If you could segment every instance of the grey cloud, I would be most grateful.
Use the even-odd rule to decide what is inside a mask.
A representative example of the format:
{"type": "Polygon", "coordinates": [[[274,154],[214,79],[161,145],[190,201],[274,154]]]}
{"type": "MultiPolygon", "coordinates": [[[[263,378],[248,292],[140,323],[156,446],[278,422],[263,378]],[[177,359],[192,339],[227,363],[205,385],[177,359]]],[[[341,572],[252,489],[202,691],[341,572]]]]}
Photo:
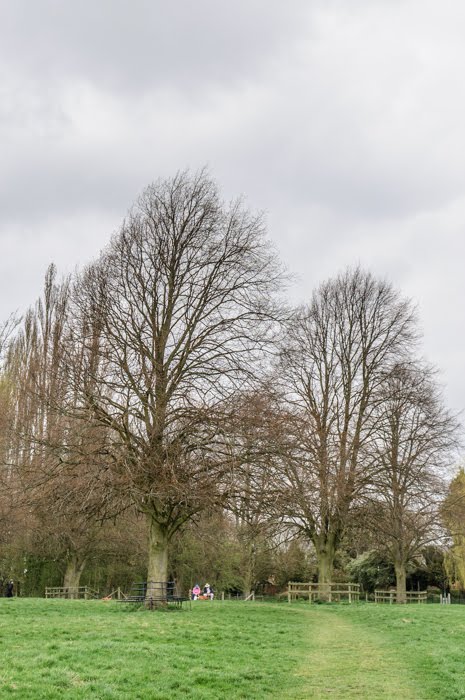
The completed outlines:
{"type": "MultiPolygon", "coordinates": [[[[349,217],[398,218],[428,207],[441,207],[460,193],[464,185],[463,169],[454,154],[458,147],[449,137],[455,131],[460,139],[465,97],[456,89],[454,113],[444,99],[434,112],[424,74],[432,67],[419,48],[410,44],[408,30],[413,19],[404,3],[398,16],[384,3],[327,4],[294,2],[284,11],[279,3],[235,3],[234,11],[212,1],[192,4],[134,3],[81,3],[70,12],[66,3],[42,2],[26,10],[25,2],[9,5],[9,36],[28,78],[2,125],[12,148],[4,148],[1,205],[4,216],[14,217],[20,209],[22,187],[30,193],[26,210],[35,218],[51,207],[71,213],[81,206],[119,208],[124,198],[127,206],[137,190],[171,163],[170,169],[207,162],[238,175],[239,188],[268,203],[267,193],[274,189],[295,205],[299,201],[345,211],[349,217]],[[78,77],[96,81],[93,108],[101,133],[80,133],[79,85],[78,77]],[[54,87],[50,75],[38,75],[43,68],[60,75],[64,86],[54,87]],[[449,129],[441,133],[434,121],[434,113],[449,121],[449,129]],[[248,80],[233,85],[224,79],[223,71],[248,80]],[[397,35],[394,50],[391,31],[401,19],[406,26],[397,35]],[[127,85],[145,87],[142,95],[126,95],[127,85]],[[170,46],[170,26],[176,26],[178,45],[170,46]],[[11,27],[20,28],[25,51],[18,51],[18,36],[11,27]],[[31,75],[37,73],[39,94],[35,100],[31,75]],[[218,85],[203,92],[216,72],[218,85]],[[202,132],[202,120],[209,122],[210,133],[202,132]],[[102,108],[107,110],[108,124],[102,120],[102,108]],[[69,91],[78,95],[70,105],[69,91]],[[192,101],[187,89],[199,95],[192,101]],[[107,97],[115,103],[101,106],[107,97]],[[107,78],[106,91],[98,91],[107,78]],[[413,89],[417,99],[408,98],[413,89]]],[[[451,97],[440,76],[432,76],[431,85],[451,97]]]]}
{"type": "Polygon", "coordinates": [[[306,20],[307,3],[302,0],[289,0],[284,11],[281,3],[267,0],[242,0],[232,3],[222,3],[215,0],[198,0],[194,2],[155,2],[151,0],[101,0],[97,3],[86,0],[71,5],[59,0],[44,0],[34,3],[24,0],[4,4],[2,22],[2,53],[4,58],[10,58],[17,69],[36,76],[40,82],[79,79],[95,81],[105,89],[143,90],[175,83],[188,92],[195,92],[204,83],[227,83],[245,77],[291,39],[306,20]]]}
{"type": "Polygon", "coordinates": [[[452,402],[458,407],[465,390],[456,355],[451,351],[465,335],[460,315],[449,312],[451,298],[462,299],[464,291],[460,265],[465,253],[462,232],[465,210],[464,134],[465,84],[463,80],[465,8],[458,0],[447,0],[441,5],[429,0],[293,0],[285,4],[277,0],[175,2],[104,0],[71,4],[57,0],[3,2],[0,35],[0,305],[3,314],[36,298],[47,263],[53,260],[65,271],[97,254],[145,184],[189,165],[193,170],[207,163],[228,198],[244,192],[252,206],[268,211],[269,231],[289,267],[300,275],[291,295],[297,302],[308,297],[314,284],[356,261],[391,279],[419,302],[426,333],[426,352],[436,364],[444,364],[452,402]]]}

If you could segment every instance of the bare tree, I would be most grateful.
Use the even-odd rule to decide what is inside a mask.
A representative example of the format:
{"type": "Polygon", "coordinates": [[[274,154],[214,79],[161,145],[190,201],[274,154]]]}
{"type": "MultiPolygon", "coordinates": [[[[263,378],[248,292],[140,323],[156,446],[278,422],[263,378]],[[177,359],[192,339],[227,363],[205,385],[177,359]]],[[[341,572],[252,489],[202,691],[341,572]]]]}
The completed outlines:
{"type": "Polygon", "coordinates": [[[184,172],[147,188],[100,259],[77,280],[75,292],[76,313],[81,327],[87,318],[87,381],[80,385],[82,414],[111,430],[115,457],[110,468],[120,490],[130,495],[137,507],[146,514],[149,528],[148,580],[166,581],[168,543],[179,527],[218,496],[218,476],[231,466],[218,409],[230,395],[253,379],[273,335],[273,327],[280,310],[273,300],[283,278],[274,254],[264,239],[263,221],[237,201],[228,207],[221,202],[215,183],[202,172],[194,176],[184,172]]]}
{"type": "Polygon", "coordinates": [[[400,297],[387,282],[376,280],[371,274],[355,268],[324,284],[314,293],[310,306],[299,309],[288,326],[279,369],[284,393],[288,407],[289,441],[287,456],[283,453],[281,487],[276,499],[286,520],[313,542],[318,559],[320,583],[331,581],[334,556],[347,524],[351,506],[371,477],[365,459],[368,443],[373,440],[372,413],[377,400],[377,391],[387,371],[411,350],[416,338],[414,313],[409,302],[400,297]]]}
{"type": "Polygon", "coordinates": [[[275,477],[275,462],[280,459],[280,450],[284,444],[283,435],[284,423],[272,388],[263,383],[259,390],[246,393],[240,392],[230,404],[232,414],[227,422],[229,430],[229,442],[233,449],[233,477],[229,488],[225,508],[234,515],[237,535],[243,549],[242,570],[244,585],[244,594],[247,596],[256,590],[259,583],[259,561],[276,549],[283,538],[282,523],[273,506],[276,486],[275,477]]]}
{"type": "MultiPolygon", "coordinates": [[[[3,493],[10,478],[10,470],[8,464],[8,455],[10,444],[10,432],[13,388],[13,384],[10,376],[5,367],[6,358],[14,333],[21,320],[13,314],[2,324],[0,324],[0,488],[3,493]]],[[[2,510],[0,507],[0,524],[2,510]]]]}
{"type": "Polygon", "coordinates": [[[397,590],[397,602],[406,603],[406,567],[425,546],[437,540],[440,534],[439,508],[445,488],[443,479],[445,466],[451,461],[451,451],[456,443],[457,422],[445,408],[432,369],[417,362],[413,364],[397,364],[386,377],[379,391],[379,400],[373,416],[376,438],[370,446],[370,457],[374,465],[368,497],[371,507],[367,511],[367,525],[375,532],[382,548],[388,552],[395,569],[397,590]]]}
{"type": "Polygon", "coordinates": [[[8,402],[7,437],[3,455],[4,470],[7,477],[4,484],[18,513],[27,513],[23,528],[31,532],[36,541],[45,536],[51,541],[60,542],[65,565],[64,586],[78,586],[81,573],[100,535],[97,516],[101,517],[107,492],[96,472],[98,466],[100,475],[106,436],[104,431],[90,420],[84,422],[76,420],[65,408],[77,400],[71,379],[82,367],[82,343],[73,337],[73,365],[69,364],[68,310],[69,292],[69,280],[57,284],[55,267],[51,264],[46,274],[43,295],[27,313],[7,353],[4,369],[9,389],[8,402]]]}
{"type": "Polygon", "coordinates": [[[21,320],[19,316],[13,313],[0,325],[0,362],[4,362],[4,357],[7,350],[12,337],[19,324],[21,320]]]}

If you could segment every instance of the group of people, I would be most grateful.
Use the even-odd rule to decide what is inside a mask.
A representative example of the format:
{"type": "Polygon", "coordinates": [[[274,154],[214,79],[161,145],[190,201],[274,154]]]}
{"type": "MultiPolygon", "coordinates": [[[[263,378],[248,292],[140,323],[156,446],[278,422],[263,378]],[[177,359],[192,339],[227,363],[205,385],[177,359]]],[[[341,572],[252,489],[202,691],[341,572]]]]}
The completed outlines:
{"type": "Polygon", "coordinates": [[[214,592],[212,588],[209,583],[205,583],[203,589],[200,588],[199,584],[197,584],[192,588],[191,595],[192,600],[204,599],[208,599],[213,600],[214,596],[214,592]]]}

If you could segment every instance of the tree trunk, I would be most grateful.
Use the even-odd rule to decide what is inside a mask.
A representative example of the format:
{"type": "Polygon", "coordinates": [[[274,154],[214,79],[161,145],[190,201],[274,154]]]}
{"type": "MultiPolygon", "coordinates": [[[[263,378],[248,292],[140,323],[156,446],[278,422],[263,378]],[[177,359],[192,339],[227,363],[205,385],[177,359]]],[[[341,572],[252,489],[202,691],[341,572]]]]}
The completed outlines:
{"type": "MultiPolygon", "coordinates": [[[[166,527],[155,520],[152,514],[148,514],[149,533],[148,552],[147,587],[147,600],[157,597],[157,593],[161,593],[162,585],[166,587],[168,575],[168,551],[169,539],[166,527]],[[155,587],[153,584],[159,584],[155,587]]],[[[159,603],[161,601],[154,601],[159,603]]]]}
{"type": "Polygon", "coordinates": [[[330,535],[318,537],[314,542],[316,551],[318,570],[319,596],[320,600],[328,601],[331,599],[330,586],[329,584],[332,583],[333,571],[335,553],[334,538],[330,535]]]}
{"type": "Polygon", "coordinates": [[[245,556],[243,568],[243,592],[244,598],[248,598],[254,591],[256,578],[255,574],[256,566],[256,547],[255,542],[248,541],[245,546],[245,556]]]}
{"type": "Polygon", "coordinates": [[[335,553],[334,537],[330,535],[322,536],[315,539],[314,542],[317,558],[318,570],[318,583],[331,583],[332,579],[335,553]]]}
{"type": "Polygon", "coordinates": [[[326,550],[317,551],[318,565],[318,582],[322,584],[331,583],[332,581],[333,570],[334,552],[326,550]]]}
{"type": "Polygon", "coordinates": [[[64,577],[63,586],[68,589],[67,594],[69,598],[78,598],[78,591],[76,590],[79,586],[81,576],[86,564],[86,560],[85,558],[80,561],[78,555],[74,553],[67,561],[64,577]]]}
{"type": "Polygon", "coordinates": [[[396,588],[396,603],[407,603],[406,588],[406,567],[405,562],[399,560],[395,562],[396,588]]]}

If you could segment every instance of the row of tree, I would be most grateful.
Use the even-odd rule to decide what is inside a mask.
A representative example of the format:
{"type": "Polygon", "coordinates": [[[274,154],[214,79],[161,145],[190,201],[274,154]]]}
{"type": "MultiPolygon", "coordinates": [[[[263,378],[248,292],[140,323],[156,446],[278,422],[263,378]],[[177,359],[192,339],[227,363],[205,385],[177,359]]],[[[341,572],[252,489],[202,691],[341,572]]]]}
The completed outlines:
{"type": "Polygon", "coordinates": [[[65,585],[75,585],[92,552],[122,554],[147,543],[147,579],[168,580],[170,546],[190,524],[227,516],[241,538],[244,587],[254,587],[258,553],[264,541],[276,548],[296,537],[312,545],[321,582],[331,581],[337,553],[350,537],[385,551],[395,568],[399,601],[405,600],[407,566],[428,543],[438,543],[443,535],[445,472],[457,441],[458,423],[444,406],[434,370],[420,358],[418,324],[414,307],[387,283],[356,267],[317,287],[308,305],[291,310],[282,297],[287,277],[265,234],[262,217],[251,213],[240,200],[225,206],[214,183],[204,171],[195,175],[181,173],[146,189],[100,257],[73,277],[58,281],[53,265],[47,272],[43,295],[18,324],[5,326],[0,391],[2,485],[0,511],[3,539],[9,541],[12,522],[23,523],[39,551],[54,550],[66,563],[65,585]],[[141,517],[146,521],[147,537],[141,533],[141,517]]]}

